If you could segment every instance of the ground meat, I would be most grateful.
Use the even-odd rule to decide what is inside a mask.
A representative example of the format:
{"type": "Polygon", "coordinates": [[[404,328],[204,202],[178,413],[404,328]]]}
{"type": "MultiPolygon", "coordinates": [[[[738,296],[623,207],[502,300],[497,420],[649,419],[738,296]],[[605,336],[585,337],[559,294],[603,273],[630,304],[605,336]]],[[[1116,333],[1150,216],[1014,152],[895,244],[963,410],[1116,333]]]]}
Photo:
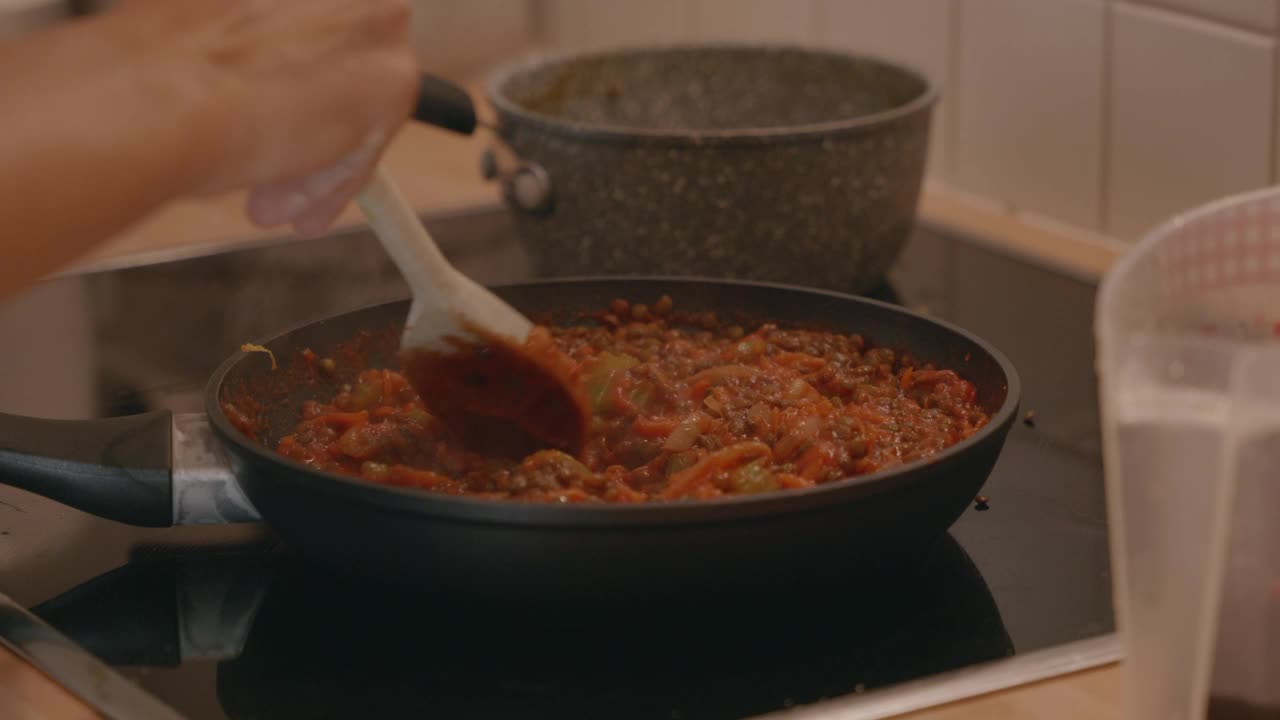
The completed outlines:
{"type": "Polygon", "coordinates": [[[889,348],[869,346],[860,336],[762,325],[752,328],[719,322],[713,314],[680,315],[666,296],[649,305],[616,300],[589,325],[549,328],[557,346],[575,362],[593,410],[588,443],[579,458],[549,449],[522,458],[486,457],[462,449],[397,371],[368,369],[327,404],[308,403],[294,433],[281,439],[277,451],[318,469],[358,476],[372,482],[418,487],[437,492],[534,501],[642,502],[713,498],[813,486],[927,457],[976,432],[990,420],[975,400],[975,387],[951,370],[935,368],[889,348]]]}

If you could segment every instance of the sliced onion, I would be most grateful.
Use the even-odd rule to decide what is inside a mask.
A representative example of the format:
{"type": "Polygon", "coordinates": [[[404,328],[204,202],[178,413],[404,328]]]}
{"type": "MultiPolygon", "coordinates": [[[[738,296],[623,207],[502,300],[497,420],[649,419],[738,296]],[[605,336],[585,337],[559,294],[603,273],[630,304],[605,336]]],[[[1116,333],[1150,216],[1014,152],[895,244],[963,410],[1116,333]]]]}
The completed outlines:
{"type": "Polygon", "coordinates": [[[720,400],[716,399],[713,394],[708,394],[704,399],[703,403],[712,414],[716,416],[722,416],[724,407],[720,400]]]}
{"type": "Polygon", "coordinates": [[[821,419],[812,415],[808,415],[801,418],[775,446],[775,457],[781,460],[789,458],[801,450],[807,447],[816,439],[823,429],[824,425],[821,419]]]}
{"type": "Polygon", "coordinates": [[[703,412],[695,412],[684,418],[668,437],[663,446],[663,450],[674,451],[682,451],[691,448],[708,425],[713,420],[703,412]]]}
{"type": "Polygon", "coordinates": [[[757,403],[752,406],[748,412],[747,417],[751,424],[754,432],[758,434],[765,434],[772,430],[773,416],[773,412],[771,408],[763,403],[757,403]]]}
{"type": "Polygon", "coordinates": [[[754,357],[763,354],[767,348],[765,341],[757,334],[753,334],[738,342],[734,347],[735,353],[739,358],[746,359],[754,357]]]}
{"type": "Polygon", "coordinates": [[[787,385],[784,397],[787,401],[795,402],[818,395],[817,391],[807,382],[803,379],[797,378],[787,385]]]}
{"type": "Polygon", "coordinates": [[[763,371],[754,367],[743,365],[718,365],[703,370],[690,377],[690,384],[694,385],[704,382],[712,386],[724,383],[732,379],[749,380],[758,376],[763,371]]]}

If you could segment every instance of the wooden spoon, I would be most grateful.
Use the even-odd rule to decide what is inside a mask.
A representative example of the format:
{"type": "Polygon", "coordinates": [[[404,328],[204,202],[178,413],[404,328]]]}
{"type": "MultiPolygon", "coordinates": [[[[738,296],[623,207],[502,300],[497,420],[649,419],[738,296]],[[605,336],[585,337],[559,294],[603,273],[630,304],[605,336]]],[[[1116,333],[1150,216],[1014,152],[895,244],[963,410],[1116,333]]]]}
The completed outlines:
{"type": "Polygon", "coordinates": [[[485,445],[479,449],[521,454],[542,445],[579,455],[585,443],[590,416],[588,402],[574,363],[556,348],[550,334],[492,293],[451,266],[403,197],[390,174],[380,165],[357,200],[382,244],[411,287],[413,299],[401,341],[401,356],[406,376],[428,407],[469,443],[485,445]]]}

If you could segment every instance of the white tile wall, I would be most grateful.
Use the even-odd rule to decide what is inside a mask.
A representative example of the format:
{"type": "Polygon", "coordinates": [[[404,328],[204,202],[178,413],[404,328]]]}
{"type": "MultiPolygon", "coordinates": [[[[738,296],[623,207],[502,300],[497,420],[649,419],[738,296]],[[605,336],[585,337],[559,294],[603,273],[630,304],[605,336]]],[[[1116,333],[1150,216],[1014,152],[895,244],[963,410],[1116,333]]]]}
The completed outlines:
{"type": "Polygon", "coordinates": [[[642,3],[631,0],[547,0],[543,3],[541,23],[548,39],[557,46],[571,48],[598,47],[607,45],[676,42],[688,37],[692,8],[686,0],[648,0],[642,3]]]}
{"type": "Polygon", "coordinates": [[[951,0],[819,0],[816,9],[817,26],[814,39],[824,45],[871,53],[912,65],[945,83],[948,69],[948,47],[951,0]]]}
{"type": "Polygon", "coordinates": [[[532,35],[530,3],[505,0],[468,0],[462,3],[451,0],[411,0],[413,41],[420,66],[444,72],[502,56],[528,42],[532,35]]]}
{"type": "Polygon", "coordinates": [[[1209,19],[1231,23],[1246,28],[1265,31],[1275,29],[1277,25],[1278,0],[1143,0],[1147,3],[1185,12],[1209,19]]]}
{"type": "Polygon", "coordinates": [[[692,35],[701,40],[746,41],[805,42],[811,39],[815,24],[813,0],[689,0],[692,13],[690,18],[692,35]]]}
{"type": "Polygon", "coordinates": [[[813,5],[816,0],[649,0],[643,3],[632,0],[541,0],[541,22],[546,38],[555,45],[562,47],[594,47],[617,44],[633,44],[651,42],[676,42],[684,40],[807,42],[811,36],[814,23],[813,5]]]}
{"type": "Polygon", "coordinates": [[[1110,124],[1109,219],[1106,229],[1112,234],[1130,240],[1175,212],[1222,195],[1265,185],[1271,181],[1274,94],[1275,39],[1222,27],[1193,18],[1124,3],[1114,7],[1113,57],[1110,124]]]}
{"type": "Polygon", "coordinates": [[[950,177],[967,190],[1003,200],[1013,206],[1093,229],[1100,225],[1099,188],[1102,164],[1104,5],[1101,0],[961,0],[956,68],[953,73],[950,177]]]}
{"type": "Polygon", "coordinates": [[[820,0],[814,9],[817,25],[814,40],[823,45],[855,52],[865,52],[908,65],[927,74],[932,82],[942,90],[942,101],[935,111],[930,147],[929,171],[940,176],[946,176],[944,143],[950,80],[949,73],[950,29],[953,0],[820,0]]]}

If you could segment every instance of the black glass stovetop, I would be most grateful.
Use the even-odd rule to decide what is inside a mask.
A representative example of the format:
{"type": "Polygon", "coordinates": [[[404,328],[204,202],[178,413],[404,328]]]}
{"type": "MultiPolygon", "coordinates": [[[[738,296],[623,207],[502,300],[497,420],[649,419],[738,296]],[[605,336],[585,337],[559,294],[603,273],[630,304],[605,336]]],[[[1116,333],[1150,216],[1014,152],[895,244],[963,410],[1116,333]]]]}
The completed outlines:
{"type": "MultiPolygon", "coordinates": [[[[16,489],[0,486],[0,590],[189,718],[509,717],[738,718],[880,690],[908,681],[1112,633],[1113,628],[1092,335],[1093,284],[960,238],[920,227],[884,287],[870,294],[955,322],[1002,348],[1021,373],[1027,418],[1015,426],[983,495],[921,564],[897,569],[884,578],[783,601],[742,596],[732,608],[691,606],[673,614],[572,607],[532,615],[517,605],[478,609],[445,597],[417,597],[352,584],[299,563],[260,526],[137,529],[86,515],[16,489]]],[[[235,251],[57,278],[0,309],[0,335],[25,338],[0,352],[0,410],[58,418],[118,415],[165,407],[181,412],[198,411],[204,379],[239,344],[312,319],[408,294],[395,271],[367,231],[352,231],[316,241],[259,243],[235,251]]],[[[483,283],[514,282],[531,274],[502,211],[487,209],[427,221],[456,265],[483,283]]]]}

